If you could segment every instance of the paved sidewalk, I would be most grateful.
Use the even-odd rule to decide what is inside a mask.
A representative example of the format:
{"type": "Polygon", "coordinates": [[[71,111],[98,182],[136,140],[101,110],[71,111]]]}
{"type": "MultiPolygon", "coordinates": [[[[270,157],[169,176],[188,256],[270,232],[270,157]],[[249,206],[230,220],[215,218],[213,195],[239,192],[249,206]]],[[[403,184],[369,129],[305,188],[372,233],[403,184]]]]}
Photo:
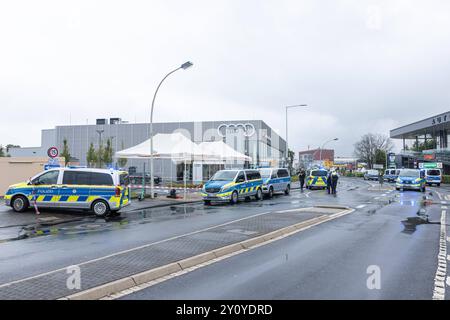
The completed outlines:
{"type": "Polygon", "coordinates": [[[330,215],[342,211],[342,209],[317,208],[278,211],[262,214],[201,231],[147,245],[91,261],[79,264],[81,275],[81,290],[68,290],[66,283],[69,276],[65,268],[8,284],[0,285],[0,299],[57,299],[114,281],[200,254],[269,233],[273,231],[321,216],[330,215]]]}

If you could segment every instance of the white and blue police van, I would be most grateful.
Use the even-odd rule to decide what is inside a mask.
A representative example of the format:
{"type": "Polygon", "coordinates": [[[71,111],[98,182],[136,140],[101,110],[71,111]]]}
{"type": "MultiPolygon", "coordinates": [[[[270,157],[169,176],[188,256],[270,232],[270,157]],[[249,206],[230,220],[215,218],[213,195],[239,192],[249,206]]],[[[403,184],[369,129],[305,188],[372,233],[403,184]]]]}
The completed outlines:
{"type": "Polygon", "coordinates": [[[4,198],[5,204],[12,207],[15,212],[22,212],[26,210],[31,206],[36,206],[40,208],[77,209],[93,211],[98,216],[103,216],[111,212],[117,212],[124,207],[130,204],[130,196],[129,177],[127,171],[122,171],[110,169],[68,168],[62,168],[50,169],[40,173],[33,177],[28,181],[12,185],[8,189],[4,198]]]}
{"type": "Polygon", "coordinates": [[[220,170],[213,175],[210,180],[205,183],[201,191],[201,195],[204,201],[205,205],[209,205],[213,202],[229,202],[232,204],[236,204],[239,199],[249,199],[254,196],[256,200],[262,200],[262,179],[260,174],[257,170],[247,169],[240,170],[236,169],[237,170],[220,170]]]}
{"type": "Polygon", "coordinates": [[[284,193],[285,195],[289,195],[291,186],[291,177],[287,168],[260,168],[259,171],[263,180],[262,190],[263,194],[271,198],[272,198],[275,193],[284,193]]]}
{"type": "Polygon", "coordinates": [[[425,174],[426,183],[430,186],[434,184],[438,185],[439,187],[442,181],[442,173],[440,169],[436,169],[434,168],[432,169],[423,169],[423,170],[425,174]]]}

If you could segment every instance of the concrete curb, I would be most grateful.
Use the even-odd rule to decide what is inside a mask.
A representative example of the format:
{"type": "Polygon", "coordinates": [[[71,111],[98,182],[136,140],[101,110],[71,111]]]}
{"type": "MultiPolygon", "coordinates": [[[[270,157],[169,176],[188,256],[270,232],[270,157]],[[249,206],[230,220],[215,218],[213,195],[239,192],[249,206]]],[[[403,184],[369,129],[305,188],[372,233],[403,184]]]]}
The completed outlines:
{"type": "Polygon", "coordinates": [[[352,208],[342,206],[343,211],[332,215],[323,215],[280,229],[243,241],[223,247],[207,252],[163,266],[156,268],[109,283],[80,292],[60,299],[61,300],[96,300],[143,284],[195,266],[239,251],[251,249],[253,247],[265,243],[282,236],[293,234],[311,226],[334,219],[336,214],[338,217],[354,211],[352,208]]]}

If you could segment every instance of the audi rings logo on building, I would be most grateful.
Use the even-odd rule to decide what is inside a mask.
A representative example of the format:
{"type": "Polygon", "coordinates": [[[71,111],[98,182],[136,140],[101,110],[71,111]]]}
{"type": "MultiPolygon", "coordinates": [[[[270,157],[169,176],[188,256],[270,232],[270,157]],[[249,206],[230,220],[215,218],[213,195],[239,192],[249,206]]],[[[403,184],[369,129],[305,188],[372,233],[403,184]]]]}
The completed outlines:
{"type": "Polygon", "coordinates": [[[225,137],[228,132],[233,133],[235,133],[241,131],[243,132],[244,136],[249,137],[254,135],[256,131],[254,125],[250,123],[240,123],[236,124],[222,124],[218,126],[217,131],[219,136],[224,137],[225,137]]]}

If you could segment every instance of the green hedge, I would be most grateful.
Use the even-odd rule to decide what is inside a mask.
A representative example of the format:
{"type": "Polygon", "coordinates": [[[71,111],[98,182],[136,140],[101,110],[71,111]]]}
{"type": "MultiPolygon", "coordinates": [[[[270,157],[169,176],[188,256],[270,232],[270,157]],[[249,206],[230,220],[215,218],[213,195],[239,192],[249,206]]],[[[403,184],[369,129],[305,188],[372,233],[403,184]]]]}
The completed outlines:
{"type": "Polygon", "coordinates": [[[450,184],[450,175],[443,175],[442,178],[442,183],[449,184],[450,184]]]}
{"type": "Polygon", "coordinates": [[[347,172],[343,174],[343,176],[350,177],[363,177],[364,175],[363,173],[359,172],[355,172],[349,173],[351,172],[347,172]]]}

